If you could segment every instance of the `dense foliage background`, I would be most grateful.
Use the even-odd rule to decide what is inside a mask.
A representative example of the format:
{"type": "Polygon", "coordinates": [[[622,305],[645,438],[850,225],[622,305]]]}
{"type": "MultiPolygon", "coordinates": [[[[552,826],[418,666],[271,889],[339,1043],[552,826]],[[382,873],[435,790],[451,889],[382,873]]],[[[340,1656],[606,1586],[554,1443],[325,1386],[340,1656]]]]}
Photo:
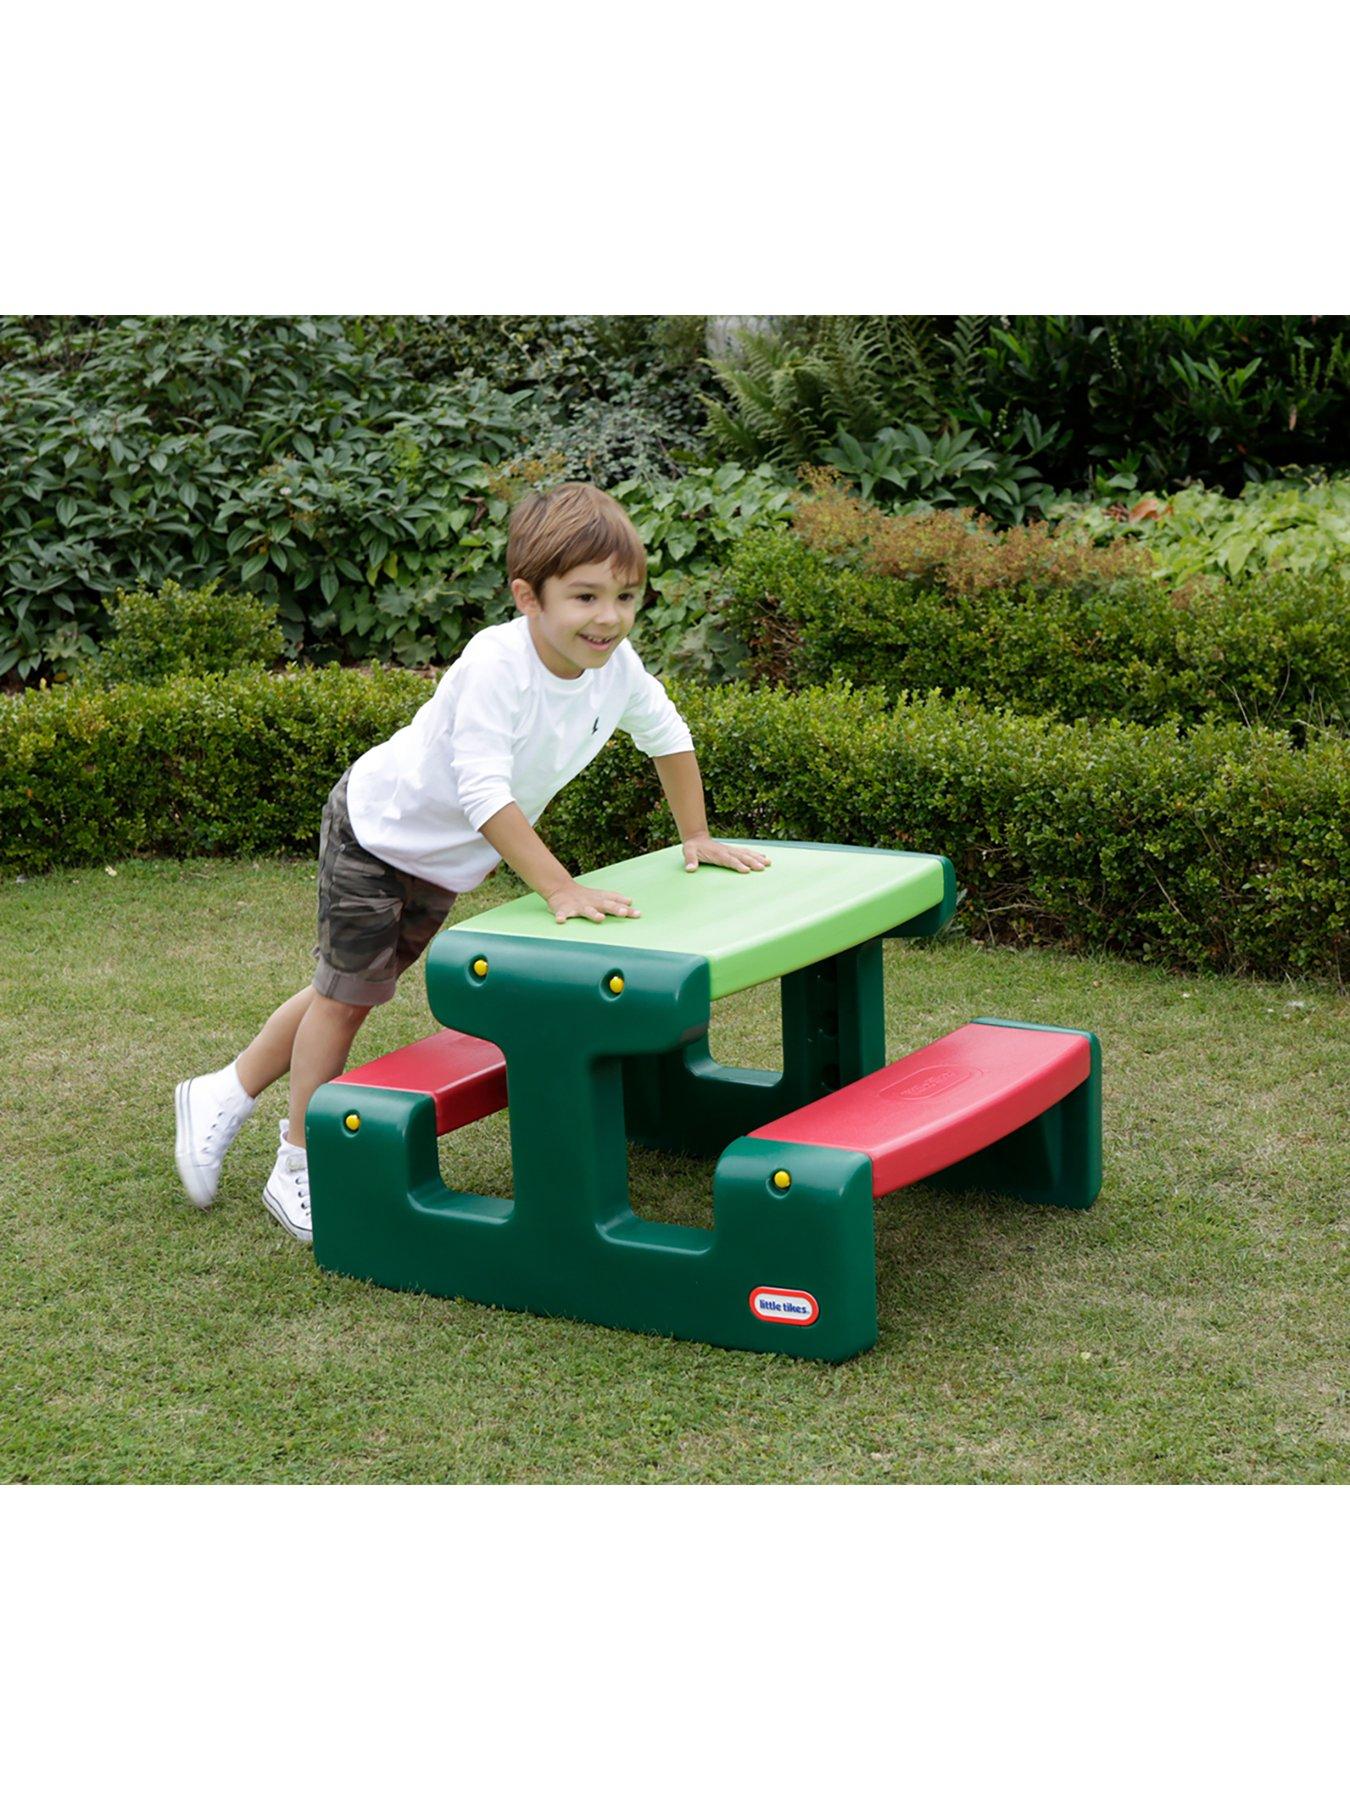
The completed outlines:
{"type": "MultiPolygon", "coordinates": [[[[501,553],[510,502],[529,486],[582,478],[616,489],[653,535],[656,659],[674,665],[684,637],[691,666],[718,674],[735,661],[702,620],[720,590],[729,542],[768,515],[781,523],[803,463],[832,468],[862,497],[893,511],[967,507],[1004,526],[1048,516],[1102,536],[1142,491],[1194,483],[1168,505],[1170,570],[1205,561],[1193,540],[1219,537],[1229,573],[1260,557],[1261,531],[1214,511],[1279,472],[1350,465],[1350,333],[1343,318],[997,318],[790,318],[717,334],[704,317],[0,318],[0,676],[24,681],[74,673],[108,631],[107,604],[119,590],[218,583],[274,602],[288,654],[320,660],[444,661],[502,608],[501,553]]],[[[1284,477],[1284,550],[1337,562],[1350,544],[1346,498],[1284,477]]]]}
{"type": "Polygon", "coordinates": [[[981,489],[1009,513],[1039,500],[1045,489],[1118,482],[1130,487],[1169,487],[1195,479],[1230,491],[1292,464],[1345,466],[1350,460],[1350,330],[1344,317],[968,317],[802,318],[748,346],[742,366],[718,371],[727,399],[710,410],[715,442],[740,457],[839,462],[900,495],[983,501],[981,489]]]}
{"type": "MultiPolygon", "coordinates": [[[[1346,895],[1334,822],[1343,794],[1350,642],[1350,321],[1339,317],[964,317],[0,318],[0,687],[0,758],[9,782],[0,859],[18,871],[166,846],[186,851],[308,844],[318,807],[287,788],[291,835],[278,838],[255,764],[260,744],[309,775],[364,745],[386,717],[343,688],[346,728],[298,682],[306,664],[441,668],[476,630],[509,614],[503,557],[510,505],[528,488],[591,479],[622,499],[650,548],[650,583],[635,642],[659,674],[727,688],[727,712],[700,713],[727,805],[749,828],[906,844],[927,829],[985,889],[985,926],[1244,968],[1338,968],[1346,895]],[[1142,829],[1160,893],[1172,856],[1185,863],[1156,916],[1133,915],[1142,829]],[[803,813],[773,760],[787,746],[817,763],[823,785],[803,813]],[[1148,820],[1104,775],[1162,771],[1148,820]],[[1048,831],[1070,792],[1081,792],[1073,834],[1050,855],[1048,831]],[[1226,797],[1252,830],[1252,870],[1219,817],[1226,797]],[[1015,900],[997,904],[997,876],[1016,838],[1015,900]],[[1256,912],[1277,893],[1289,916],[1258,932],[1256,912]],[[747,799],[750,774],[775,783],[769,810],[747,799]],[[1202,843],[1181,829],[1204,795],[1202,843]]],[[[617,748],[576,806],[558,802],[567,851],[593,861],[651,835],[651,798],[624,777],[617,748]]]]}

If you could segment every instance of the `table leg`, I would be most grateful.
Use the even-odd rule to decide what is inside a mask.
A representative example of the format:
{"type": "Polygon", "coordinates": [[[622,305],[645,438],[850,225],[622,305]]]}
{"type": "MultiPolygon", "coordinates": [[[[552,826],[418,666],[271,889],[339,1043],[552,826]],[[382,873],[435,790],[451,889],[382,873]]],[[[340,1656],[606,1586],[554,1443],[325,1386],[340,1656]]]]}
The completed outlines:
{"type": "Polygon", "coordinates": [[[633,1213],[628,1201],[620,1082],[616,1064],[581,1065],[560,1080],[556,1062],[518,1053],[511,1062],[514,1192],[511,1200],[450,1190],[439,1177],[434,1101],[426,1095],[329,1083],[316,1092],[307,1115],[317,1261],[324,1268],[389,1286],[726,1346],[837,1362],[869,1348],[876,1336],[871,1166],[860,1153],[746,1140],[731,1146],[715,1173],[713,1230],[652,1222],[633,1213]],[[553,1126],[541,1129],[537,1102],[547,1086],[553,1126]],[[792,1171],[789,1189],[779,1193],[773,1176],[784,1164],[792,1171]]]}
{"type": "MultiPolygon", "coordinates": [[[[433,1100],[422,1094],[331,1084],[317,1090],[307,1115],[317,1260],[323,1267],[387,1285],[717,1344],[837,1361],[868,1347],[875,1337],[871,1165],[857,1153],[757,1143],[732,1149],[715,1176],[713,1230],[644,1220],[629,1205],[622,1068],[633,1057],[703,1028],[708,1016],[706,969],[701,965],[632,953],[624,959],[624,986],[616,996],[608,983],[611,953],[573,954],[548,985],[513,943],[469,939],[454,965],[443,951],[428,983],[438,1018],[501,1044],[506,1053],[515,1194],[508,1200],[452,1190],[440,1178],[433,1100]],[[792,1176],[784,1191],[774,1177],[785,1160],[792,1176]],[[482,983],[467,972],[480,963],[490,971],[482,983]],[[809,1321],[790,1312],[809,1305],[816,1313],[809,1321]]],[[[866,946],[800,986],[787,1011],[817,1034],[793,1079],[868,1052],[869,1006],[857,997],[871,980],[866,946]]],[[[718,1150],[738,1132],[725,1126],[718,1150]]]]}
{"type": "Polygon", "coordinates": [[[624,1095],[629,1139],[646,1147],[702,1157],[716,1157],[733,1139],[882,1067],[885,1059],[882,940],[875,939],[781,978],[783,1067],[780,1073],[719,1064],[711,1055],[706,1034],[680,1048],[656,1055],[625,1058],[624,1095]]]}

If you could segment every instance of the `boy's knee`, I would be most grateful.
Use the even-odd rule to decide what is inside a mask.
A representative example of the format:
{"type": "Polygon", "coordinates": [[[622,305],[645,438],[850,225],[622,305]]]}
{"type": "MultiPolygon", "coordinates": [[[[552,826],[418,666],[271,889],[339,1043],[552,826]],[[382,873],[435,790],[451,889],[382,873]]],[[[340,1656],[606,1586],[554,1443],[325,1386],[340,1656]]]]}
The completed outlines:
{"type": "Polygon", "coordinates": [[[316,993],[310,1010],[317,1010],[320,1018],[335,1025],[347,1025],[354,1029],[358,1028],[372,1009],[372,1005],[347,1002],[316,993]]]}

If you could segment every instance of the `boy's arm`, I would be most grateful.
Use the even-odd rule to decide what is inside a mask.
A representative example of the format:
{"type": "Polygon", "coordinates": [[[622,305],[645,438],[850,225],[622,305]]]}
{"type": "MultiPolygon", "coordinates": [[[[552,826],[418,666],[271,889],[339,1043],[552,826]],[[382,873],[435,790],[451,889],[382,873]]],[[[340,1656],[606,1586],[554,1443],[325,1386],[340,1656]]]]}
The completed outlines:
{"type": "Polygon", "coordinates": [[[638,911],[627,897],[607,891],[586,887],[575,881],[538,836],[518,805],[512,801],[477,828],[495,851],[548,905],[559,923],[578,915],[601,923],[606,914],[638,918],[638,911]]]}
{"type": "Polygon", "coordinates": [[[724,867],[740,872],[755,872],[770,865],[770,859],[754,849],[734,847],[717,842],[709,835],[702,782],[696,756],[692,750],[652,758],[681,838],[687,871],[695,871],[701,862],[724,867]]]}

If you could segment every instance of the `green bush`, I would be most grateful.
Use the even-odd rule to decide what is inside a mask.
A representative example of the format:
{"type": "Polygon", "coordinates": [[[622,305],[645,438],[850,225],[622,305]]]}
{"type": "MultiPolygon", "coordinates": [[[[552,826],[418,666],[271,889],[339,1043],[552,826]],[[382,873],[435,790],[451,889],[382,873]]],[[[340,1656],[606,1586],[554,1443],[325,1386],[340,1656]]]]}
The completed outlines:
{"type": "Polygon", "coordinates": [[[727,625],[749,649],[748,674],[789,676],[793,685],[811,686],[838,677],[881,687],[892,697],[905,690],[968,691],[981,702],[1067,719],[1120,717],[1150,724],[1175,716],[1187,724],[1226,719],[1273,724],[1343,723],[1350,708],[1350,579],[1271,576],[1191,594],[1183,603],[1154,583],[1137,577],[1045,591],[1028,582],[1010,590],[942,591],[931,581],[906,581],[846,567],[785,533],[750,535],[735,549],[728,569],[733,595],[722,611],[727,625]]]}
{"type": "Polygon", "coordinates": [[[1350,322],[1341,315],[1143,315],[1121,317],[1025,316],[992,322],[976,385],[985,409],[996,420],[1031,411],[1060,428],[1056,450],[1044,458],[1043,473],[1058,488],[1077,488],[1110,471],[1128,471],[1139,488],[1173,488],[1188,480],[1210,483],[1235,494],[1246,481],[1264,479],[1291,465],[1341,467],[1350,461],[1350,322]]]}
{"type": "Polygon", "coordinates": [[[217,583],[186,591],[173,581],[165,581],[156,593],[119,591],[110,607],[112,631],[93,666],[93,675],[105,685],[128,681],[159,681],[175,674],[203,674],[269,666],[280,658],[284,642],[273,605],[252,595],[221,592],[217,583]]]}
{"type": "Polygon", "coordinates": [[[492,388],[519,398],[526,439],[523,456],[548,462],[559,479],[591,480],[604,487],[633,477],[648,482],[670,478],[686,463],[698,461],[704,417],[700,396],[713,385],[703,354],[706,321],[702,316],[494,315],[462,317],[385,318],[360,322],[370,340],[385,344],[422,380],[434,382],[479,377],[492,388]]]}
{"type": "Polygon", "coordinates": [[[103,690],[81,684],[0,698],[0,864],[15,873],[107,862],[144,852],[176,856],[294,852],[314,846],[323,796],[346,764],[405,724],[431,691],[425,678],[408,671],[367,671],[332,668],[273,674],[258,670],[235,675],[175,676],[157,684],[131,684],[103,690]]]}
{"type": "Polygon", "coordinates": [[[919,425],[929,437],[967,427],[990,459],[1026,451],[1035,467],[1023,480],[1075,491],[1120,474],[1125,488],[1170,488],[1199,479],[1230,491],[1292,465],[1345,467],[1350,461],[1350,322],[1339,316],[965,316],[812,316],[783,319],[714,366],[726,397],[708,405],[711,441],[743,461],[819,462],[844,430],[865,447],[869,465],[883,458],[885,429],[919,425]]]}
{"type": "MultiPolygon", "coordinates": [[[[1067,725],[995,713],[933,697],[882,708],[878,696],[834,688],[802,694],[694,686],[674,692],[693,729],[718,832],[863,844],[949,854],[966,891],[966,927],[1018,941],[1057,941],[1175,964],[1264,974],[1338,974],[1346,938],[1350,744],[1321,736],[1299,752],[1277,731],[1205,726],[1184,739],[1165,727],[1067,725]]],[[[13,875],[150,853],[176,856],[312,851],[326,789],[353,758],[406,723],[431,690],[416,673],[332,670],[172,678],[158,685],[32,692],[0,701],[0,864],[13,875]]],[[[592,867],[670,841],[672,830],[650,763],[620,738],[554,803],[542,826],[547,842],[574,868],[592,867]]]]}
{"type": "Polygon", "coordinates": [[[1265,571],[1315,576],[1350,572],[1350,479],[1284,479],[1248,483],[1236,499],[1198,484],[1161,497],[1124,494],[1112,503],[1061,497],[1044,510],[1060,527],[1098,545],[1132,542],[1148,550],[1156,579],[1173,586],[1199,576],[1230,580],[1265,571]]]}
{"type": "Polygon", "coordinates": [[[518,451],[526,435],[516,401],[475,380],[425,387],[380,345],[359,347],[340,319],[195,317],[63,322],[45,335],[8,326],[0,369],[0,523],[0,674],[69,670],[93,649],[104,627],[104,600],[119,589],[154,588],[167,578],[195,587],[215,580],[260,595],[276,605],[290,648],[321,656],[374,656],[411,663],[455,654],[502,583],[481,527],[497,505],[483,493],[484,466],[518,451]]]}
{"type": "MultiPolygon", "coordinates": [[[[216,581],[274,604],[289,648],[316,661],[378,659],[412,666],[452,658],[473,631],[510,611],[504,575],[507,512],[520,492],[576,475],[608,481],[617,468],[621,495],[649,538],[655,601],[667,574],[683,578],[677,611],[651,627],[667,654],[728,544],[751,522],[786,510],[791,493],[779,475],[730,465],[642,473],[616,447],[632,424],[624,395],[639,381],[667,393],[666,371],[689,355],[685,320],[557,322],[539,366],[523,365],[542,385],[502,393],[457,354],[497,332],[499,357],[481,362],[497,376],[521,346],[508,321],[393,322],[387,330],[339,319],[192,319],[0,322],[0,460],[16,477],[0,487],[0,675],[70,674],[106,632],[105,600],[119,589],[153,590],[170,578],[191,589],[216,581]],[[600,409],[614,457],[576,461],[582,442],[558,411],[573,393],[578,408],[600,409]],[[432,354],[442,327],[457,350],[432,354]],[[422,381],[402,359],[422,353],[422,381]]],[[[655,412],[644,415],[674,454],[676,436],[655,412]]]]}
{"type": "Polygon", "coordinates": [[[703,623],[710,608],[726,591],[723,567],[735,545],[753,528],[772,530],[786,527],[795,493],[767,467],[746,470],[730,462],[717,468],[693,468],[675,481],[648,485],[633,479],[620,483],[612,491],[629,512],[648,552],[648,591],[639,614],[636,643],[647,664],[661,674],[694,667],[719,678],[727,673],[719,657],[722,644],[703,623]]]}
{"type": "Polygon", "coordinates": [[[734,354],[712,360],[712,369],[727,398],[706,401],[709,440],[717,449],[742,461],[771,461],[792,469],[802,462],[819,462],[843,432],[870,443],[883,429],[910,422],[937,432],[953,415],[952,403],[978,369],[987,323],[983,318],[955,320],[952,338],[941,337],[939,320],[913,316],[834,316],[787,317],[739,336],[734,354]]]}
{"type": "Polygon", "coordinates": [[[1034,418],[1025,414],[1015,431],[1006,435],[996,450],[977,440],[974,429],[946,429],[931,437],[916,424],[886,427],[864,445],[841,428],[834,448],[824,453],[824,462],[857,483],[863,500],[875,495],[906,510],[941,506],[972,507],[1000,524],[1021,525],[1030,513],[1042,513],[1055,496],[1029,460],[1049,437],[1034,418]]]}
{"type": "MultiPolygon", "coordinates": [[[[725,687],[674,691],[694,733],[716,830],[722,834],[861,844],[947,854],[966,896],[959,918],[969,930],[1017,942],[1054,942],[1172,964],[1278,977],[1291,971],[1338,977],[1343,971],[1350,906],[1346,829],[1350,818],[1350,745],[1338,737],[1319,738],[1300,752],[1279,732],[1235,726],[1205,727],[1182,739],[1173,730],[1112,723],[1098,727],[1005,715],[933,696],[883,709],[877,696],[834,687],[797,694],[725,687]]],[[[621,738],[555,801],[543,827],[550,844],[576,865],[590,867],[671,841],[673,829],[645,761],[621,738]]]]}

